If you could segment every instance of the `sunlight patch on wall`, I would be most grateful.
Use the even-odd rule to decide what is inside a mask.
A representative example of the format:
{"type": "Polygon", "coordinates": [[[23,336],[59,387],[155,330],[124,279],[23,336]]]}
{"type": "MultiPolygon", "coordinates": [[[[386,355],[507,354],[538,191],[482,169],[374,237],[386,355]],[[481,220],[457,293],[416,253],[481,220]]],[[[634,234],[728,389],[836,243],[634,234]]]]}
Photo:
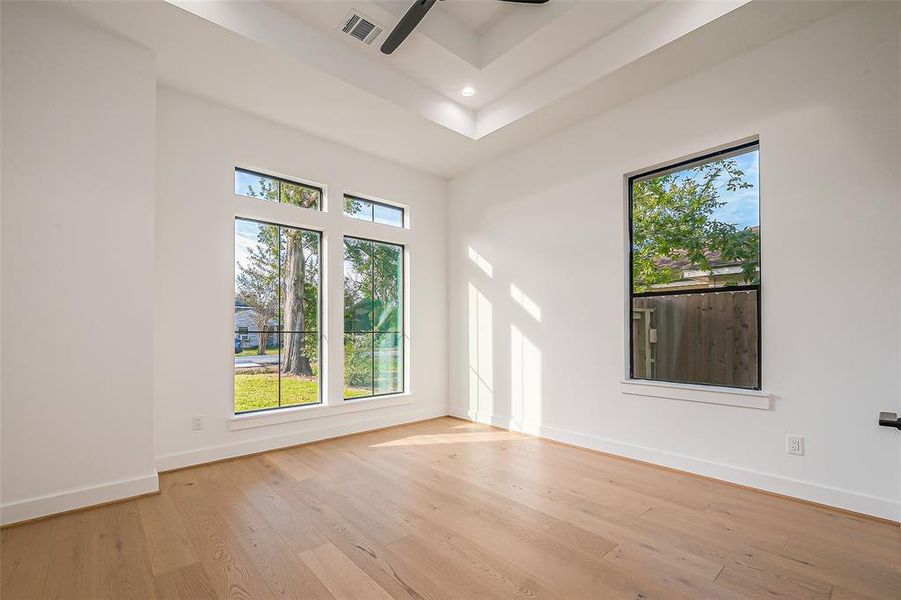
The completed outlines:
{"type": "Polygon", "coordinates": [[[541,322],[541,309],[533,300],[526,295],[515,285],[512,284],[510,286],[510,293],[512,298],[516,302],[529,314],[537,321],[541,322]]]}
{"type": "Polygon", "coordinates": [[[511,325],[511,419],[521,431],[529,431],[541,424],[542,378],[541,352],[529,338],[524,335],[515,325],[511,325]]]}
{"type": "Polygon", "coordinates": [[[471,247],[468,247],[468,253],[469,259],[474,263],[486,274],[491,278],[493,275],[493,266],[483,257],[471,247]]]}
{"type": "Polygon", "coordinates": [[[469,329],[468,333],[469,345],[469,412],[493,413],[493,350],[492,327],[492,305],[471,282],[469,288],[469,329]]]}

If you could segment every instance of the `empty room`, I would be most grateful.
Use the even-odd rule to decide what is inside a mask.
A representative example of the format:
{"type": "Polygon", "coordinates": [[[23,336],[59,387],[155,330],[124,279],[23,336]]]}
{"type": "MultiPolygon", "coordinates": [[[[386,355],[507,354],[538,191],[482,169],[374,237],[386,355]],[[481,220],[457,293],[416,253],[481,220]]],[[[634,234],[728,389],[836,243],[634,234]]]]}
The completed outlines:
{"type": "Polygon", "coordinates": [[[0,0],[0,599],[599,600],[678,599],[901,600],[901,0],[0,0]]]}

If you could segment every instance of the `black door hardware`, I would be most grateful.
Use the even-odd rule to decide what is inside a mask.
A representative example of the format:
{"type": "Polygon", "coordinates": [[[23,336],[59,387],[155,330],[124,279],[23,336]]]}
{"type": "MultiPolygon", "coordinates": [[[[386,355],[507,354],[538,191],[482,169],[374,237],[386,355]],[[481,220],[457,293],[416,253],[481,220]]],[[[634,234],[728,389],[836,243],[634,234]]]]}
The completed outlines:
{"type": "Polygon", "coordinates": [[[898,418],[897,413],[887,412],[880,412],[879,417],[879,426],[893,427],[897,428],[901,431],[901,418],[898,418]]]}

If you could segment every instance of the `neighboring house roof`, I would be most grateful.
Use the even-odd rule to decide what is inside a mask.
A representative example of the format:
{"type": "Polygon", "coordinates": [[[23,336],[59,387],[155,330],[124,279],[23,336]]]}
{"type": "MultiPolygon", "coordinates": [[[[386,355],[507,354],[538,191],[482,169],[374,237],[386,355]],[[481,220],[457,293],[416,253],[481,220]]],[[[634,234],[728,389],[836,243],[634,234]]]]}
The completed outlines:
{"type": "MultiPolygon", "coordinates": [[[[236,306],[234,318],[235,324],[235,329],[246,328],[251,331],[259,328],[259,313],[248,307],[240,307],[236,306]]],[[[277,326],[277,319],[270,319],[268,323],[270,329],[275,329],[277,326]]]]}
{"type": "MultiPolygon", "coordinates": [[[[710,278],[742,274],[744,261],[732,260],[726,260],[722,258],[722,253],[718,251],[709,251],[704,254],[709,264],[709,269],[693,263],[688,258],[677,258],[663,257],[659,258],[654,262],[663,269],[681,273],[681,279],[671,282],[651,285],[655,289],[662,289],[704,287],[709,286],[710,278]]],[[[755,232],[759,231],[759,225],[751,228],[755,232]]]]}
{"type": "MultiPolygon", "coordinates": [[[[657,265],[663,268],[676,271],[699,271],[699,265],[693,264],[686,258],[677,258],[661,257],[655,261],[657,265]]],[[[743,262],[732,260],[724,260],[720,251],[706,251],[705,257],[712,268],[734,266],[740,266],[743,262]]],[[[755,226],[750,229],[755,232],[759,232],[759,226],[755,226]]]]}

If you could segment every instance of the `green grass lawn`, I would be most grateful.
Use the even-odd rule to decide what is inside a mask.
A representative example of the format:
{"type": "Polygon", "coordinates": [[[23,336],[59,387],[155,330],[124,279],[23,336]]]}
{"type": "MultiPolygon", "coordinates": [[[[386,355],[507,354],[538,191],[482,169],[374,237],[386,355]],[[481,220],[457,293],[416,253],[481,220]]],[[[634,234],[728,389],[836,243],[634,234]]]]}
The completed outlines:
{"type": "MultiPolygon", "coordinates": [[[[279,407],[278,382],[278,373],[271,373],[245,374],[239,373],[235,375],[235,413],[279,407]]],[[[319,403],[319,386],[317,381],[294,377],[282,377],[282,397],[281,406],[295,406],[319,403]]],[[[365,396],[370,394],[369,390],[345,388],[345,398],[365,396]]]]}
{"type": "Polygon", "coordinates": [[[371,391],[368,389],[351,388],[345,387],[344,392],[344,399],[350,398],[366,396],[371,395],[371,391]]]}
{"type": "MultiPolygon", "coordinates": [[[[241,353],[235,353],[235,357],[244,356],[255,356],[259,355],[256,346],[244,349],[241,353]]],[[[266,355],[277,355],[279,351],[278,347],[273,347],[271,348],[267,348],[265,352],[266,355]]]]}

